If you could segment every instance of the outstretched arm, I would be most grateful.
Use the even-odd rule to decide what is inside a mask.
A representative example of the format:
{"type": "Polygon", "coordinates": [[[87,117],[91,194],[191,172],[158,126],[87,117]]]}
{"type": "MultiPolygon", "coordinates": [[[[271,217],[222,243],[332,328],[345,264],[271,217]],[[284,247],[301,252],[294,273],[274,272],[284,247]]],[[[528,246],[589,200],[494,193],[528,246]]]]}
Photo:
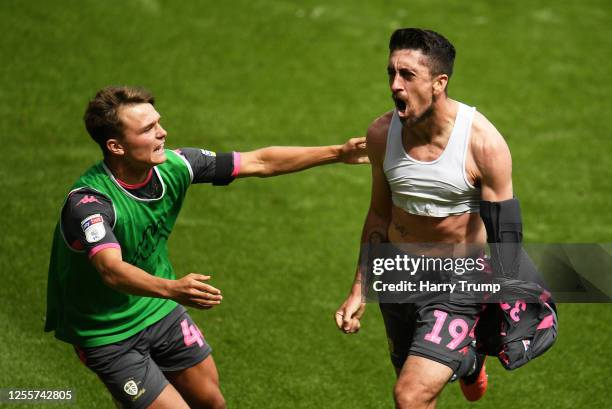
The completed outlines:
{"type": "Polygon", "coordinates": [[[91,257],[91,262],[98,271],[106,285],[118,291],[135,295],[171,299],[184,305],[201,309],[207,309],[220,304],[222,297],[219,290],[203,282],[211,277],[198,274],[190,274],[177,280],[164,279],[150,274],[145,271],[122,260],[121,249],[109,248],[100,251],[91,257]]]}
{"type": "Polygon", "coordinates": [[[365,138],[350,138],[345,144],[317,147],[268,147],[248,152],[240,153],[240,163],[236,177],[247,177],[251,176],[266,177],[295,172],[321,165],[338,162],[343,162],[349,164],[369,163],[367,156],[365,144],[365,138]]]}

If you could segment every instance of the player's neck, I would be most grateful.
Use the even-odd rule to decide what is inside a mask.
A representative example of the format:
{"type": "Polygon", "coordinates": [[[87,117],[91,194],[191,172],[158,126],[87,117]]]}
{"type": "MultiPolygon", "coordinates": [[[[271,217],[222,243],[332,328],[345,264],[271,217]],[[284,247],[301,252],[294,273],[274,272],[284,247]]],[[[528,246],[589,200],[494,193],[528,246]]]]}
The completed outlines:
{"type": "Polygon", "coordinates": [[[412,138],[419,140],[423,143],[427,144],[440,139],[447,140],[454,125],[459,103],[449,98],[445,97],[433,103],[430,110],[422,120],[414,124],[405,125],[403,131],[410,134],[412,138]]]}
{"type": "Polygon", "coordinates": [[[127,185],[138,185],[144,182],[149,177],[152,167],[148,166],[133,166],[125,161],[117,160],[112,157],[107,157],[103,160],[115,178],[127,185]]]}

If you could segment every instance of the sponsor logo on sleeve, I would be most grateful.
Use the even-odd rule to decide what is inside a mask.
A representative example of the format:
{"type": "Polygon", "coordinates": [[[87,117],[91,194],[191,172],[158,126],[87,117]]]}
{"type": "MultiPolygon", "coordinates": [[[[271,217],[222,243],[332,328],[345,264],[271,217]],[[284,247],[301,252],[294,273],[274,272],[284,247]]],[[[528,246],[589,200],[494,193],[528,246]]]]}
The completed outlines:
{"type": "Polygon", "coordinates": [[[99,241],[104,238],[106,233],[104,225],[102,216],[99,214],[95,214],[86,218],[81,222],[81,226],[85,234],[85,237],[88,243],[95,243],[99,241]]]}
{"type": "Polygon", "coordinates": [[[212,151],[201,149],[201,153],[206,156],[210,156],[215,157],[216,155],[216,153],[212,151]]]}

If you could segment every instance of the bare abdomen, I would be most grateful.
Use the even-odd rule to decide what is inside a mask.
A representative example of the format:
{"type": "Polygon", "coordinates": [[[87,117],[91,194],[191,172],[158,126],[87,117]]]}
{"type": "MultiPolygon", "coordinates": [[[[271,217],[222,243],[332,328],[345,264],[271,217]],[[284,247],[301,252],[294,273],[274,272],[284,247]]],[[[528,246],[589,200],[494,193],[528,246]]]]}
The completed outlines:
{"type": "Polygon", "coordinates": [[[444,217],[439,217],[419,216],[408,213],[396,206],[392,206],[392,214],[391,221],[388,232],[388,238],[391,243],[446,243],[444,244],[482,243],[486,243],[486,232],[479,213],[467,213],[460,215],[444,217]]]}

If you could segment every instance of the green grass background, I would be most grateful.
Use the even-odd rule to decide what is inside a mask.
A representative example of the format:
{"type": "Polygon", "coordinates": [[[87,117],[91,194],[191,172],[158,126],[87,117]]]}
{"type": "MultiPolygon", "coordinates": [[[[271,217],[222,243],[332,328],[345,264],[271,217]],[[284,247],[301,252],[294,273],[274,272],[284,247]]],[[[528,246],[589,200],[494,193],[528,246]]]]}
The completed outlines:
{"type": "MultiPolygon", "coordinates": [[[[52,233],[65,192],[76,177],[99,157],[98,147],[89,140],[82,123],[83,108],[98,88],[110,84],[144,85],[155,93],[171,147],[194,146],[220,151],[247,150],[268,145],[313,145],[339,143],[350,136],[363,134],[372,119],[392,107],[386,82],[387,38],[399,26],[423,26],[443,32],[456,46],[458,55],[449,95],[476,107],[493,121],[507,140],[513,154],[515,191],[522,201],[526,240],[533,242],[612,242],[612,120],[612,84],[612,3],[605,1],[325,1],[179,1],[159,0],[67,1],[3,0],[0,4],[0,136],[4,153],[0,166],[0,274],[0,387],[76,389],[78,408],[111,408],[111,400],[99,380],[81,365],[69,346],[42,332],[45,309],[46,270],[52,233]]],[[[358,336],[343,336],[332,322],[333,313],[346,295],[353,274],[360,232],[369,197],[369,168],[333,165],[272,179],[239,180],[227,188],[193,187],[169,244],[176,272],[213,272],[213,283],[224,291],[224,305],[207,312],[191,311],[214,349],[224,393],[231,408],[390,408],[393,378],[380,312],[371,304],[358,336]]],[[[483,401],[468,406],[455,384],[446,388],[440,399],[440,408],[537,408],[609,408],[612,333],[610,305],[561,305],[559,342],[545,356],[514,372],[505,372],[497,362],[489,361],[490,389],[483,401]]]]}

